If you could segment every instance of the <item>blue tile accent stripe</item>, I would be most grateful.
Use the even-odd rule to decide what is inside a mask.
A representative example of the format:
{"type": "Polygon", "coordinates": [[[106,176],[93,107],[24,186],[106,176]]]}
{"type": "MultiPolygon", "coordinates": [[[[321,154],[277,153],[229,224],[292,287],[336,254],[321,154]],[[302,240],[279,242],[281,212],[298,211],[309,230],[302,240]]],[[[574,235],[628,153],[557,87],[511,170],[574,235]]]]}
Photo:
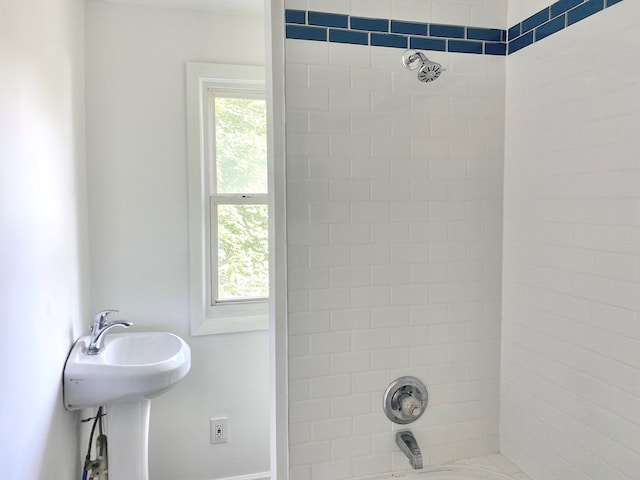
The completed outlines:
{"type": "Polygon", "coordinates": [[[536,27],[548,21],[549,20],[550,8],[548,7],[526,19],[521,22],[521,32],[524,33],[528,32],[532,30],[536,27]]]}
{"type": "Polygon", "coordinates": [[[465,37],[465,27],[463,26],[433,24],[432,24],[431,23],[429,30],[429,35],[433,37],[453,38],[464,39],[465,37]]]}
{"type": "Polygon", "coordinates": [[[582,4],[575,8],[567,12],[567,24],[570,25],[576,23],[581,20],[598,12],[604,8],[604,0],[587,0],[582,4]]]}
{"type": "Polygon", "coordinates": [[[368,35],[364,32],[352,31],[348,30],[336,29],[329,29],[329,41],[332,42],[353,44],[364,45],[368,45],[369,43],[368,35]]]}
{"type": "Polygon", "coordinates": [[[405,22],[391,20],[391,33],[397,33],[413,35],[427,36],[428,32],[428,24],[415,23],[411,22],[405,22]]]}
{"type": "Polygon", "coordinates": [[[437,39],[421,37],[410,37],[410,48],[418,50],[422,50],[439,51],[446,52],[446,40],[442,39],[437,39]]]}
{"type": "Polygon", "coordinates": [[[376,19],[356,17],[351,17],[350,21],[350,25],[352,30],[359,30],[381,32],[389,32],[389,20],[381,19],[376,19]]]}
{"type": "Polygon", "coordinates": [[[535,29],[535,36],[534,41],[538,41],[552,34],[565,28],[566,24],[564,16],[558,16],[552,20],[543,24],[535,29]]]}
{"type": "Polygon", "coordinates": [[[623,0],[559,0],[554,3],[508,29],[508,54],[512,54],[525,47],[541,40],[611,6],[621,2],[623,0]]]}
{"type": "Polygon", "coordinates": [[[495,55],[502,56],[506,55],[507,47],[507,43],[485,43],[485,54],[490,55],[495,55]]]}
{"type": "Polygon", "coordinates": [[[516,24],[507,31],[508,39],[509,40],[516,38],[521,35],[521,26],[520,24],[516,24]]]}
{"type": "Polygon", "coordinates": [[[534,43],[534,38],[533,31],[531,31],[509,42],[508,47],[508,54],[512,54],[521,49],[534,43]]]}
{"type": "Polygon", "coordinates": [[[286,38],[294,39],[397,48],[502,56],[514,53],[528,46],[560,31],[624,0],[557,0],[557,1],[506,30],[495,28],[485,28],[466,26],[400,21],[389,19],[358,17],[342,14],[289,9],[285,11],[286,38]]]}
{"type": "Polygon", "coordinates": [[[585,0],[560,0],[550,6],[551,16],[553,18],[566,12],[570,9],[582,3],[585,0]]]}
{"type": "Polygon", "coordinates": [[[399,21],[387,19],[369,18],[313,11],[285,10],[286,38],[344,43],[359,45],[379,46],[404,49],[411,48],[423,50],[495,55],[506,55],[507,47],[507,32],[502,29],[470,27],[459,25],[449,25],[399,21]]]}
{"type": "Polygon", "coordinates": [[[372,46],[381,46],[408,49],[408,40],[406,36],[402,35],[391,34],[381,33],[371,33],[370,41],[372,46]]]}
{"type": "Polygon", "coordinates": [[[309,11],[307,16],[308,16],[308,25],[314,25],[332,27],[337,27],[348,28],[348,16],[344,15],[329,13],[309,11]]]}
{"type": "Polygon", "coordinates": [[[286,24],[306,24],[306,12],[299,10],[286,10],[285,15],[285,20],[286,24]]]}
{"type": "Polygon", "coordinates": [[[450,39],[448,42],[448,51],[453,52],[464,53],[483,54],[483,46],[482,42],[461,40],[450,39]]]}
{"type": "Polygon", "coordinates": [[[504,30],[484,28],[467,27],[467,39],[481,40],[495,42],[501,42],[505,41],[505,32],[504,30]]]}
{"type": "Polygon", "coordinates": [[[327,29],[323,28],[297,25],[286,25],[286,38],[305,40],[327,41],[327,29]]]}

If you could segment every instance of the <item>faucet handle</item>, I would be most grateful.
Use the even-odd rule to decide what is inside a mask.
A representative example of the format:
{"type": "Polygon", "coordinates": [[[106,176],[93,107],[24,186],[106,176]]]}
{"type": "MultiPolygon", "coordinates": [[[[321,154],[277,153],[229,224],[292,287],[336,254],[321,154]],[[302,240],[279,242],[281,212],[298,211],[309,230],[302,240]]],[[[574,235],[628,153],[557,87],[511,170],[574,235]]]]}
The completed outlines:
{"type": "Polygon", "coordinates": [[[104,325],[107,321],[109,314],[114,313],[119,313],[119,310],[111,309],[107,309],[99,312],[94,316],[94,323],[92,324],[92,328],[93,330],[93,326],[97,323],[100,327],[104,326],[104,325]]]}

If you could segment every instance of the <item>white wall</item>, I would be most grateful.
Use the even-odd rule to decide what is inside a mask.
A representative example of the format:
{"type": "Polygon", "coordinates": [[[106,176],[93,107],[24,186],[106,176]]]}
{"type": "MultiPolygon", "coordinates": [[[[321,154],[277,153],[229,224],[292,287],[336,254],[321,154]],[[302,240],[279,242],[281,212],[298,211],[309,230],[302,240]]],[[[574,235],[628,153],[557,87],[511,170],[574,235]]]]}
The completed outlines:
{"type": "Polygon", "coordinates": [[[505,180],[503,349],[501,371],[501,450],[536,480],[636,480],[640,471],[640,250],[640,138],[640,68],[638,63],[640,3],[627,0],[508,57],[505,180]]]}
{"type": "Polygon", "coordinates": [[[0,325],[0,477],[8,480],[39,479],[60,478],[78,478],[77,415],[64,411],[61,390],[61,377],[66,356],[86,319],[87,276],[85,271],[87,238],[84,183],[84,65],[83,52],[84,6],[81,0],[35,0],[24,2],[1,0],[0,5],[0,226],[0,304],[2,308],[0,325]]]}
{"type": "MultiPolygon", "coordinates": [[[[413,374],[427,383],[431,402],[426,414],[409,428],[416,434],[426,465],[497,451],[500,306],[501,213],[505,58],[429,52],[429,57],[448,68],[434,84],[419,83],[415,73],[402,68],[402,50],[287,39],[286,54],[289,311],[289,400],[291,480],[332,480],[407,469],[410,464],[395,444],[394,429],[402,428],[389,422],[382,410],[382,394],[393,378],[413,374]]],[[[362,8],[361,14],[379,15],[376,10],[362,8]]]]}
{"type": "Polygon", "coordinates": [[[92,312],[107,307],[121,309],[121,317],[134,321],[136,330],[171,330],[186,339],[192,349],[192,369],[187,378],[163,396],[153,400],[150,431],[150,473],[154,480],[204,480],[269,470],[268,354],[267,332],[195,337],[189,335],[187,182],[185,104],[185,61],[251,64],[264,64],[263,17],[250,18],[184,10],[130,6],[88,1],[87,6],[87,89],[88,175],[91,245],[92,312]],[[229,443],[221,445],[209,445],[209,418],[220,416],[229,417],[229,443]]]}

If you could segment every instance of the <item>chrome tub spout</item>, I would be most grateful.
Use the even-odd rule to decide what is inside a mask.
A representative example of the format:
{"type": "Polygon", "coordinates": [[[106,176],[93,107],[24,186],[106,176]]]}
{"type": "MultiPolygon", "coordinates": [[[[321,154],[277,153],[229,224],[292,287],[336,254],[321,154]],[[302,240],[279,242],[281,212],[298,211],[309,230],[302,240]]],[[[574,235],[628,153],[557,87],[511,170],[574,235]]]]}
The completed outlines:
{"type": "Polygon", "coordinates": [[[396,432],[396,443],[409,460],[413,469],[422,469],[423,465],[421,452],[417,442],[412,432],[408,430],[396,432]]]}

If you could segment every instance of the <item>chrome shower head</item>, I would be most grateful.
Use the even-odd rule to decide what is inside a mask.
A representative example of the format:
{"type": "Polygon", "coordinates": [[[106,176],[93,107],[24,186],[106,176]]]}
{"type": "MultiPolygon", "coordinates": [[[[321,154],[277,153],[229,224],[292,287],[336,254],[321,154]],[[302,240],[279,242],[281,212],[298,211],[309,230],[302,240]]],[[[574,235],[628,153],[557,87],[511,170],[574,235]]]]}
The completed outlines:
{"type": "Polygon", "coordinates": [[[402,61],[404,66],[411,70],[419,69],[418,74],[418,79],[422,82],[431,82],[438,78],[445,69],[442,68],[441,64],[429,60],[424,53],[412,50],[408,50],[403,54],[402,61]]]}
{"type": "Polygon", "coordinates": [[[443,70],[441,64],[427,60],[420,69],[418,73],[418,79],[423,82],[430,82],[436,80],[441,74],[443,70]]]}

